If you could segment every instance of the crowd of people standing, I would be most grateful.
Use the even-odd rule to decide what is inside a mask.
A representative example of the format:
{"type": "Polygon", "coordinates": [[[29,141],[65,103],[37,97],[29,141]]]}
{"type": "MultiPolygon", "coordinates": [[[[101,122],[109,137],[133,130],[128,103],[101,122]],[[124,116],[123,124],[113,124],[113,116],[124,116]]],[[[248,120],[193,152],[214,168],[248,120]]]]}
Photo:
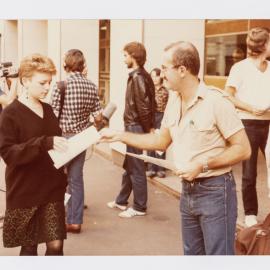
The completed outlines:
{"type": "MultiPolygon", "coordinates": [[[[117,131],[105,128],[100,132],[102,137],[100,142],[120,141],[126,144],[126,152],[141,154],[143,150],[149,150],[148,154],[157,158],[165,158],[166,149],[171,145],[174,159],[178,169],[175,173],[181,180],[183,188],[180,201],[181,227],[184,251],[185,255],[233,255],[237,215],[237,199],[232,165],[242,161],[243,166],[242,189],[245,217],[245,225],[249,227],[257,223],[258,203],[256,190],[257,158],[259,149],[264,153],[268,164],[270,159],[270,138],[267,144],[270,119],[270,63],[267,59],[270,55],[270,32],[268,28],[256,27],[249,31],[247,37],[247,58],[236,63],[232,66],[226,85],[225,91],[207,85],[199,79],[200,61],[198,50],[192,43],[185,41],[176,42],[169,45],[164,49],[161,68],[154,68],[149,74],[144,67],[147,55],[144,45],[138,42],[130,42],[123,47],[124,62],[130,71],[127,82],[123,119],[125,131],[117,131]]],[[[85,150],[62,168],[56,170],[48,153],[51,149],[64,153],[67,149],[69,138],[83,131],[91,125],[90,114],[94,120],[94,125],[98,126],[102,119],[102,111],[96,85],[87,78],[87,67],[83,52],[77,49],[71,49],[64,54],[64,68],[67,74],[64,90],[60,89],[57,83],[53,88],[50,104],[43,102],[50,89],[52,79],[56,72],[55,65],[49,57],[34,53],[22,59],[19,69],[19,81],[23,88],[22,93],[17,97],[17,79],[13,79],[10,88],[6,93],[0,92],[0,104],[5,107],[0,116],[0,154],[6,164],[6,208],[3,231],[4,247],[21,247],[20,255],[36,255],[39,243],[46,243],[46,255],[63,255],[63,248],[67,233],[81,233],[83,223],[84,193],[83,169],[85,158],[85,150]],[[67,191],[71,196],[65,210],[64,198],[67,191]]],[[[149,163],[147,168],[142,160],[126,155],[123,167],[124,171],[120,191],[114,200],[107,203],[107,207],[121,210],[118,217],[129,218],[147,215],[147,177],[165,177],[165,169],[149,163]],[[132,206],[128,208],[128,201],[132,191],[134,199],[132,206]]]]}

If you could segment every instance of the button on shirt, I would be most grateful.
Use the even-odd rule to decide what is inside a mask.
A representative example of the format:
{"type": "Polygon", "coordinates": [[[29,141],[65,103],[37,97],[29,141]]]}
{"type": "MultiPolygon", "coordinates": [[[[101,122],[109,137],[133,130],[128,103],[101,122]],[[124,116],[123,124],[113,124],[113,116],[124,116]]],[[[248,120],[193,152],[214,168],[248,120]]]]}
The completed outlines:
{"type": "MultiPolygon", "coordinates": [[[[194,161],[203,162],[209,158],[214,157],[222,153],[226,148],[226,139],[245,127],[242,124],[233,105],[226,97],[227,95],[221,90],[211,87],[207,87],[204,83],[200,83],[195,97],[189,105],[185,114],[181,119],[181,98],[176,91],[171,93],[168,102],[164,115],[162,123],[162,128],[168,128],[172,139],[172,148],[175,165],[180,169],[184,169],[190,162],[194,161]]],[[[202,177],[217,176],[230,171],[232,167],[228,166],[221,168],[207,171],[209,172],[199,174],[198,177],[202,177]]]]}
{"type": "MultiPolygon", "coordinates": [[[[82,74],[78,72],[73,72],[67,79],[67,86],[65,94],[65,98],[60,121],[60,126],[64,134],[76,134],[82,131],[90,126],[90,115],[96,116],[102,111],[99,99],[97,86],[89,80],[85,78],[82,74]]],[[[53,90],[51,104],[55,113],[57,117],[60,109],[60,91],[55,84],[55,86],[53,90]]]]}

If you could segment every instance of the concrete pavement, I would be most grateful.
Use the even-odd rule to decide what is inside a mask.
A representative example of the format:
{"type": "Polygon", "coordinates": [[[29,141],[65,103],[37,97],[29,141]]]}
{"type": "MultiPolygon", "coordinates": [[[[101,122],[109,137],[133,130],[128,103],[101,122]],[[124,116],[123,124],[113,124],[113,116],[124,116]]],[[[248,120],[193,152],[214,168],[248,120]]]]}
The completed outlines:
{"type": "MultiPolygon", "coordinates": [[[[88,159],[85,164],[84,170],[85,180],[85,201],[89,208],[85,210],[82,233],[78,235],[72,234],[68,234],[68,239],[65,241],[64,250],[65,255],[182,255],[182,249],[180,231],[179,208],[179,203],[178,199],[157,187],[151,184],[148,185],[148,194],[149,198],[148,209],[148,214],[144,217],[135,217],[131,219],[125,219],[118,217],[119,210],[111,209],[106,206],[107,202],[114,199],[120,189],[122,169],[115,165],[110,161],[94,153],[90,158],[90,153],[87,153],[88,159]]],[[[18,255],[20,248],[14,248],[10,249],[2,247],[2,230],[0,230],[0,255],[18,255]]],[[[4,194],[0,194],[0,213],[4,210],[4,194]]],[[[39,249],[39,254],[44,254],[45,246],[43,243],[39,249]]],[[[3,186],[3,167],[1,167],[1,186],[3,186]]],[[[132,196],[128,202],[132,203],[132,196]]]]}

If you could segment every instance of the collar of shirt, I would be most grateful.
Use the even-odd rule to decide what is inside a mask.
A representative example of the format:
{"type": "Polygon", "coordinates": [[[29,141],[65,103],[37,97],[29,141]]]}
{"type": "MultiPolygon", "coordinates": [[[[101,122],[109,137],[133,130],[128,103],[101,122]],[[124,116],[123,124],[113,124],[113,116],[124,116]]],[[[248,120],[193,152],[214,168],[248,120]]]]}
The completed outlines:
{"type": "Polygon", "coordinates": [[[137,74],[142,73],[140,72],[144,69],[141,67],[139,67],[137,68],[131,72],[129,73],[129,77],[131,77],[137,73],[137,74]]]}
{"type": "Polygon", "coordinates": [[[82,77],[83,77],[83,74],[80,72],[77,71],[73,72],[69,73],[69,74],[67,78],[82,77]]]}

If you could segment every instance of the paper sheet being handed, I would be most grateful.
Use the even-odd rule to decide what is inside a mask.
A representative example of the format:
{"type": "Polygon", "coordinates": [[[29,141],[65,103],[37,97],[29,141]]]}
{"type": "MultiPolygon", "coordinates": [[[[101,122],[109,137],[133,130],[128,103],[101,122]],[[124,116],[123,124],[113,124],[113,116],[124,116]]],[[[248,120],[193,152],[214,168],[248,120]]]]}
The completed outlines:
{"type": "Polygon", "coordinates": [[[142,154],[139,155],[137,154],[126,152],[127,155],[135,157],[142,160],[146,162],[150,162],[156,165],[163,167],[172,171],[175,172],[179,170],[175,164],[174,162],[167,160],[160,159],[152,157],[142,154]]]}
{"type": "Polygon", "coordinates": [[[92,126],[79,133],[72,137],[68,139],[68,150],[64,152],[59,152],[55,150],[52,150],[48,151],[49,154],[54,163],[54,166],[58,169],[85,150],[93,144],[97,143],[101,137],[101,135],[97,132],[96,128],[92,126]]]}

